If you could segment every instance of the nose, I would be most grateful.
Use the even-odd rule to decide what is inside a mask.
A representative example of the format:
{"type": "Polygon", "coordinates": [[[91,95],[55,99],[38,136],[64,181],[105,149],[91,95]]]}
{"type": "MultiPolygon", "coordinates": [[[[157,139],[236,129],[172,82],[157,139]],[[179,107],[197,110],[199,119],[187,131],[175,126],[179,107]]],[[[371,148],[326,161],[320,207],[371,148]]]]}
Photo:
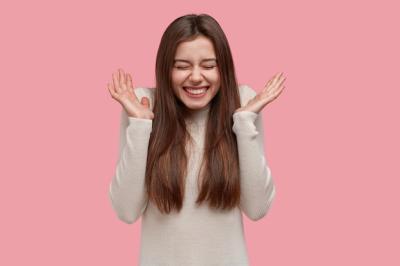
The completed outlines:
{"type": "Polygon", "coordinates": [[[195,67],[190,76],[190,80],[194,83],[201,81],[202,79],[201,70],[200,72],[199,68],[195,67]]]}

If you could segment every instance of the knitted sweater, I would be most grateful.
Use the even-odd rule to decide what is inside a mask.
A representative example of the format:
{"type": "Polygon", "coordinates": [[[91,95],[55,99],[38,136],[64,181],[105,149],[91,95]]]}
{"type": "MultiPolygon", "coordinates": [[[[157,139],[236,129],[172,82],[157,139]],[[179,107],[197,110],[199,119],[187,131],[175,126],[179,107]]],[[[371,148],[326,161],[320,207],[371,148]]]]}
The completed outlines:
{"type": "MultiPolygon", "coordinates": [[[[109,186],[109,196],[112,207],[119,219],[126,223],[132,224],[142,216],[139,265],[144,266],[222,266],[249,265],[249,261],[245,241],[242,217],[242,211],[250,220],[257,221],[266,215],[275,196],[275,189],[270,170],[267,164],[264,151],[262,116],[251,111],[242,111],[233,114],[234,123],[232,129],[237,137],[240,171],[241,197],[240,206],[228,211],[219,211],[209,208],[208,203],[204,202],[198,207],[195,203],[198,191],[196,176],[199,170],[204,144],[205,128],[209,107],[196,112],[189,124],[188,129],[195,142],[194,146],[189,156],[188,169],[186,180],[183,207],[179,213],[162,214],[154,204],[148,200],[145,187],[145,172],[149,140],[152,129],[152,120],[129,117],[122,108],[121,116],[119,158],[115,173],[109,186]]],[[[255,91],[247,85],[240,85],[239,90],[242,107],[256,95],[255,91]]],[[[150,99],[150,108],[153,109],[154,89],[139,87],[134,90],[139,100],[145,95],[150,99]]]]}

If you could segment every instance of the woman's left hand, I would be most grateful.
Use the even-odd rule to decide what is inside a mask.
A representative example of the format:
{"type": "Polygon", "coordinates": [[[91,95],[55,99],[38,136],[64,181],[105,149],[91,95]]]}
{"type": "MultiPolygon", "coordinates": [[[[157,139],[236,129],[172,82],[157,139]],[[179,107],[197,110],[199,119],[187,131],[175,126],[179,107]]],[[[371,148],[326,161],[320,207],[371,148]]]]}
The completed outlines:
{"type": "Polygon", "coordinates": [[[276,99],[284,89],[283,83],[286,79],[286,77],[283,77],[283,71],[281,73],[274,75],[268,82],[262,91],[249,101],[246,106],[238,108],[235,112],[246,111],[250,111],[255,113],[259,113],[266,105],[276,99]]]}

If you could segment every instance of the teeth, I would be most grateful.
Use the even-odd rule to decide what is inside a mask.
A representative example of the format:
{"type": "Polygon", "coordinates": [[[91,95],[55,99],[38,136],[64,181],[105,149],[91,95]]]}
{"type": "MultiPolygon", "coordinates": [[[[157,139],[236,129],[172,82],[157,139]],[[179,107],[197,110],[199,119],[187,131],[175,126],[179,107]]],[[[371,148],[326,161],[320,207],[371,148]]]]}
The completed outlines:
{"type": "Polygon", "coordinates": [[[208,88],[204,88],[198,89],[199,88],[193,89],[194,88],[185,87],[185,91],[186,90],[192,94],[203,94],[207,89],[208,88]]]}

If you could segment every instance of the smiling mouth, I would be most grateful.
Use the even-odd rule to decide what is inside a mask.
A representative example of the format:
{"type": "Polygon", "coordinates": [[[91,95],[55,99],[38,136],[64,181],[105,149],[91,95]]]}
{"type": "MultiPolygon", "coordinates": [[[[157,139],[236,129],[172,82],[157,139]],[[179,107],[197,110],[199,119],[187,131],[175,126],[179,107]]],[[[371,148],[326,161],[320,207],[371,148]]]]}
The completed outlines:
{"type": "Polygon", "coordinates": [[[205,86],[203,87],[198,88],[194,87],[183,87],[183,88],[188,94],[198,96],[204,95],[206,92],[210,87],[211,86],[205,86]]]}
{"type": "Polygon", "coordinates": [[[209,86],[205,86],[201,87],[183,87],[184,90],[190,93],[200,93],[206,91],[211,87],[209,86]]]}

